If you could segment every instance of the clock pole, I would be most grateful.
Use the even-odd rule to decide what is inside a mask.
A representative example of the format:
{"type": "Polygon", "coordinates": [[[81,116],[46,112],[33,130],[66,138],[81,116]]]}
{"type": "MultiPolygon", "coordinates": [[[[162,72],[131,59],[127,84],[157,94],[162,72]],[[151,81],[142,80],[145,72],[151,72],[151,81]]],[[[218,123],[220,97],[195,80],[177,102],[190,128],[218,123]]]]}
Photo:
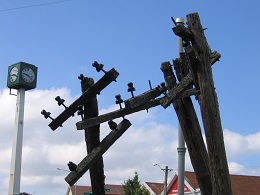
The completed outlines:
{"type": "Polygon", "coordinates": [[[8,67],[7,87],[11,89],[17,89],[17,101],[16,106],[15,121],[13,135],[13,139],[12,154],[10,172],[9,192],[8,195],[19,195],[20,193],[21,170],[22,154],[23,130],[24,118],[24,114],[25,92],[27,90],[33,89],[36,87],[37,77],[37,67],[31,64],[23,62],[19,62],[8,67]]]}
{"type": "Polygon", "coordinates": [[[21,88],[17,90],[17,96],[16,111],[14,128],[13,137],[12,155],[11,164],[10,176],[9,189],[9,195],[19,195],[20,193],[20,188],[21,168],[22,152],[23,132],[24,111],[25,93],[25,88],[21,88]]]}

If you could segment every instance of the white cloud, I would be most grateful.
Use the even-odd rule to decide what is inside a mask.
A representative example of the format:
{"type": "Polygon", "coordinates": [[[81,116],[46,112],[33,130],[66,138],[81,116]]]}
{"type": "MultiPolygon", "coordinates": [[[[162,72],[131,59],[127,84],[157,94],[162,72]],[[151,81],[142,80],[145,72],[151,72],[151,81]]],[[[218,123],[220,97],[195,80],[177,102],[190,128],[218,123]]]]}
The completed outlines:
{"type": "MultiPolygon", "coordinates": [[[[48,126],[50,119],[46,120],[40,113],[43,108],[49,111],[54,118],[64,109],[58,106],[54,98],[58,95],[65,99],[67,105],[74,101],[75,97],[71,96],[70,91],[65,88],[60,89],[42,90],[35,90],[26,92],[25,118],[24,128],[23,149],[21,190],[33,193],[35,191],[40,192],[45,191],[49,194],[55,194],[54,189],[64,194],[68,186],[64,179],[67,173],[62,171],[58,171],[57,168],[66,169],[68,161],[72,161],[78,164],[86,155],[86,148],[84,138],[84,131],[76,130],[75,123],[81,120],[79,116],[72,117],[59,128],[53,132],[48,126]]],[[[110,148],[104,155],[104,166],[106,178],[106,183],[119,184],[130,177],[134,177],[134,171],[138,172],[141,181],[163,182],[164,178],[164,172],[157,167],[153,167],[153,163],[157,163],[164,167],[167,165],[172,169],[177,170],[177,145],[178,134],[177,127],[169,123],[158,123],[157,116],[161,113],[155,108],[148,111],[150,112],[142,111],[125,117],[131,121],[132,125],[110,148]]],[[[9,96],[9,90],[2,90],[0,93],[0,103],[1,109],[0,116],[6,120],[0,120],[0,156],[0,195],[7,194],[8,187],[11,156],[12,135],[16,98],[13,96],[9,96]]],[[[229,130],[225,130],[224,134],[228,156],[232,157],[230,167],[239,167],[231,173],[248,173],[260,175],[259,169],[253,169],[250,171],[237,162],[237,157],[243,158],[240,155],[249,154],[254,155],[259,153],[259,139],[260,133],[244,136],[229,130]]],[[[101,125],[101,140],[111,131],[106,123],[101,125]]],[[[87,172],[78,182],[78,184],[85,185],[89,185],[89,177],[87,172]]],[[[99,110],[101,114],[118,109],[118,105],[114,105],[108,108],[99,110]]],[[[192,169],[187,150],[186,155],[186,170],[192,169]]],[[[114,120],[118,123],[123,119],[121,118],[114,120]]],[[[175,173],[171,172],[169,178],[175,173]]]]}
{"type": "Polygon", "coordinates": [[[260,154],[260,141],[259,143],[260,137],[260,132],[259,132],[255,134],[251,134],[245,137],[246,142],[247,140],[248,145],[248,149],[253,153],[260,154]]]}
{"type": "Polygon", "coordinates": [[[249,155],[249,154],[253,155],[260,154],[260,142],[259,144],[260,136],[260,132],[257,132],[257,133],[244,136],[235,132],[233,132],[227,129],[225,129],[224,132],[224,137],[226,150],[228,157],[233,158],[235,158],[242,155],[249,155]]]}
{"type": "Polygon", "coordinates": [[[259,166],[255,167],[250,166],[250,167],[245,166],[235,162],[230,162],[228,163],[229,169],[230,174],[234,174],[239,175],[243,174],[244,175],[260,175],[260,168],[259,166]]]}
{"type": "Polygon", "coordinates": [[[35,175],[33,176],[22,176],[21,179],[22,183],[21,181],[21,186],[25,187],[30,186],[37,186],[42,185],[42,184],[47,182],[48,180],[49,182],[49,178],[45,176],[39,176],[35,175]]]}
{"type": "Polygon", "coordinates": [[[82,159],[83,156],[87,154],[86,150],[86,146],[84,142],[83,141],[78,144],[73,145],[65,144],[65,143],[61,145],[46,145],[46,151],[45,151],[48,162],[53,165],[61,165],[65,162],[74,161],[72,162],[79,163],[82,159]]]}

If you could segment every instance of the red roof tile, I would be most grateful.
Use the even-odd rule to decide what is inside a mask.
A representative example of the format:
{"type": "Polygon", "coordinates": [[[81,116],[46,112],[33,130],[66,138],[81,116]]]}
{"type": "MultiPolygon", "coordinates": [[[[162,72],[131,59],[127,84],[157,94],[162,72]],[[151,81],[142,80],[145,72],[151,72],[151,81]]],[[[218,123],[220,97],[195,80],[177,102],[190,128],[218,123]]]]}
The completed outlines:
{"type": "Polygon", "coordinates": [[[260,176],[253,176],[235,175],[230,175],[231,184],[233,193],[233,195],[259,195],[260,193],[260,176]]]}
{"type": "Polygon", "coordinates": [[[163,191],[164,185],[165,184],[160,183],[146,182],[145,182],[151,189],[155,194],[159,194],[163,191]]]}
{"type": "MultiPolygon", "coordinates": [[[[260,193],[260,176],[254,176],[236,175],[230,175],[231,185],[233,193],[233,195],[259,195],[260,193]]],[[[196,177],[195,173],[193,172],[185,172],[185,177],[186,181],[190,184],[193,189],[198,189],[199,187],[196,177]]],[[[146,184],[155,192],[153,193],[160,194],[163,190],[163,184],[161,183],[156,183],[146,182],[146,184]]]]}
{"type": "Polygon", "coordinates": [[[199,185],[197,181],[196,176],[194,172],[187,172],[186,170],[185,175],[185,177],[186,181],[190,184],[193,189],[198,189],[199,187],[199,185]]]}

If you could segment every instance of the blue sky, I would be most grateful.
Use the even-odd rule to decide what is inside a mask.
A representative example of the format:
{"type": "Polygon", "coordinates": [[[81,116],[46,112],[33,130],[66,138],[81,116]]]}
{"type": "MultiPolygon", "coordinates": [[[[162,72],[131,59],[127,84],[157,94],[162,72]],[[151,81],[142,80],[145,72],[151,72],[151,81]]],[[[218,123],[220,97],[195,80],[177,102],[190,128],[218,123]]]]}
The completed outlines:
{"type": "MultiPolygon", "coordinates": [[[[205,32],[209,44],[212,50],[217,50],[222,56],[219,62],[214,65],[213,72],[216,90],[218,96],[228,158],[229,162],[234,167],[241,167],[232,173],[260,175],[259,153],[260,149],[259,140],[260,136],[259,119],[260,105],[258,101],[259,97],[260,69],[258,63],[259,51],[258,47],[259,43],[258,35],[260,30],[257,24],[260,17],[259,2],[255,0],[249,2],[243,1],[193,1],[189,0],[177,1],[166,0],[162,1],[135,0],[131,1],[98,1],[74,0],[42,6],[26,8],[22,7],[53,2],[56,0],[0,0],[0,22],[1,26],[0,47],[0,100],[1,108],[0,115],[6,118],[6,112],[10,113],[5,121],[0,121],[1,141],[0,155],[6,155],[6,159],[0,162],[0,190],[6,194],[8,184],[11,141],[14,115],[15,97],[8,95],[6,85],[7,67],[21,60],[38,66],[38,78],[37,89],[26,92],[26,100],[24,146],[22,190],[37,194],[52,194],[60,194],[66,192],[66,184],[63,179],[65,175],[55,171],[56,167],[65,168],[68,159],[60,157],[57,164],[52,161],[51,149],[46,158],[30,163],[27,158],[34,158],[33,154],[44,154],[50,146],[58,150],[59,146],[67,145],[80,151],[76,155],[69,158],[79,162],[84,156],[84,144],[82,134],[72,130],[79,118],[69,120],[63,129],[53,133],[48,127],[48,122],[39,113],[43,108],[57,115],[60,111],[54,99],[57,95],[64,96],[67,104],[74,101],[81,93],[78,77],[80,73],[98,80],[104,73],[97,73],[91,65],[95,60],[105,65],[104,70],[115,68],[120,74],[117,80],[107,87],[98,98],[101,113],[117,109],[114,96],[120,93],[123,99],[127,99],[131,96],[127,91],[127,82],[133,82],[136,89],[135,94],[139,94],[149,89],[148,80],[155,86],[164,81],[160,68],[162,62],[177,58],[177,38],[172,31],[173,24],[170,17],[184,17],[191,12],[198,12],[202,23],[203,27],[208,28],[205,32]],[[27,171],[27,167],[39,167],[43,161],[54,170],[44,176],[52,181],[50,186],[44,183],[39,172],[27,171]],[[38,177],[37,184],[33,186],[25,182],[38,177]],[[36,141],[30,142],[33,134],[36,141]],[[39,147],[39,151],[32,151],[32,149],[39,147]],[[46,147],[42,149],[37,143],[41,145],[46,147]],[[75,134],[75,139],[70,137],[75,134]],[[18,8],[14,10],[7,9],[18,8]]],[[[144,112],[131,116],[133,126],[111,150],[112,151],[103,157],[108,159],[106,171],[108,183],[120,183],[134,175],[134,171],[138,170],[142,181],[163,181],[163,174],[152,165],[152,160],[162,164],[177,168],[176,136],[178,122],[174,111],[172,107],[165,109],[159,107],[150,110],[148,114],[144,112]],[[134,162],[121,148],[129,150],[128,146],[135,149],[137,157],[142,146],[144,153],[151,155],[151,161],[134,162]],[[130,158],[116,169],[113,164],[109,155],[116,155],[115,159],[130,158]],[[142,136],[152,136],[151,134],[157,135],[157,144],[142,142],[142,136]],[[135,147],[126,141],[132,137],[141,147],[135,147]],[[119,169],[125,173],[117,177],[119,169]],[[170,148],[173,152],[172,156],[167,152],[170,148]],[[151,154],[147,151],[153,151],[157,156],[151,154]],[[154,177],[161,174],[162,178],[154,177]]],[[[187,158],[187,169],[192,169],[187,158]]],[[[83,184],[89,184],[87,179],[83,184]]],[[[106,129],[102,136],[106,136],[106,129]]]]}

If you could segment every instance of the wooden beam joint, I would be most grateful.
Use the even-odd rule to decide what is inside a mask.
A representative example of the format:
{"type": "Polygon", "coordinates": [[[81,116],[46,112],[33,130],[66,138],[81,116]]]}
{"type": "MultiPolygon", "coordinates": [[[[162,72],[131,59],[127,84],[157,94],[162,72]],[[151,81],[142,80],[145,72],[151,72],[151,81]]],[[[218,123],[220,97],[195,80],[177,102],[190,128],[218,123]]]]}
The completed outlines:
{"type": "Polygon", "coordinates": [[[106,87],[113,81],[115,81],[119,74],[114,68],[109,71],[105,73],[105,75],[88,89],[76,100],[68,107],[57,117],[49,124],[49,126],[53,131],[57,129],[60,126],[70,117],[77,111],[78,111],[78,106],[82,105],[85,103],[100,92],[102,90],[106,87]]]}

